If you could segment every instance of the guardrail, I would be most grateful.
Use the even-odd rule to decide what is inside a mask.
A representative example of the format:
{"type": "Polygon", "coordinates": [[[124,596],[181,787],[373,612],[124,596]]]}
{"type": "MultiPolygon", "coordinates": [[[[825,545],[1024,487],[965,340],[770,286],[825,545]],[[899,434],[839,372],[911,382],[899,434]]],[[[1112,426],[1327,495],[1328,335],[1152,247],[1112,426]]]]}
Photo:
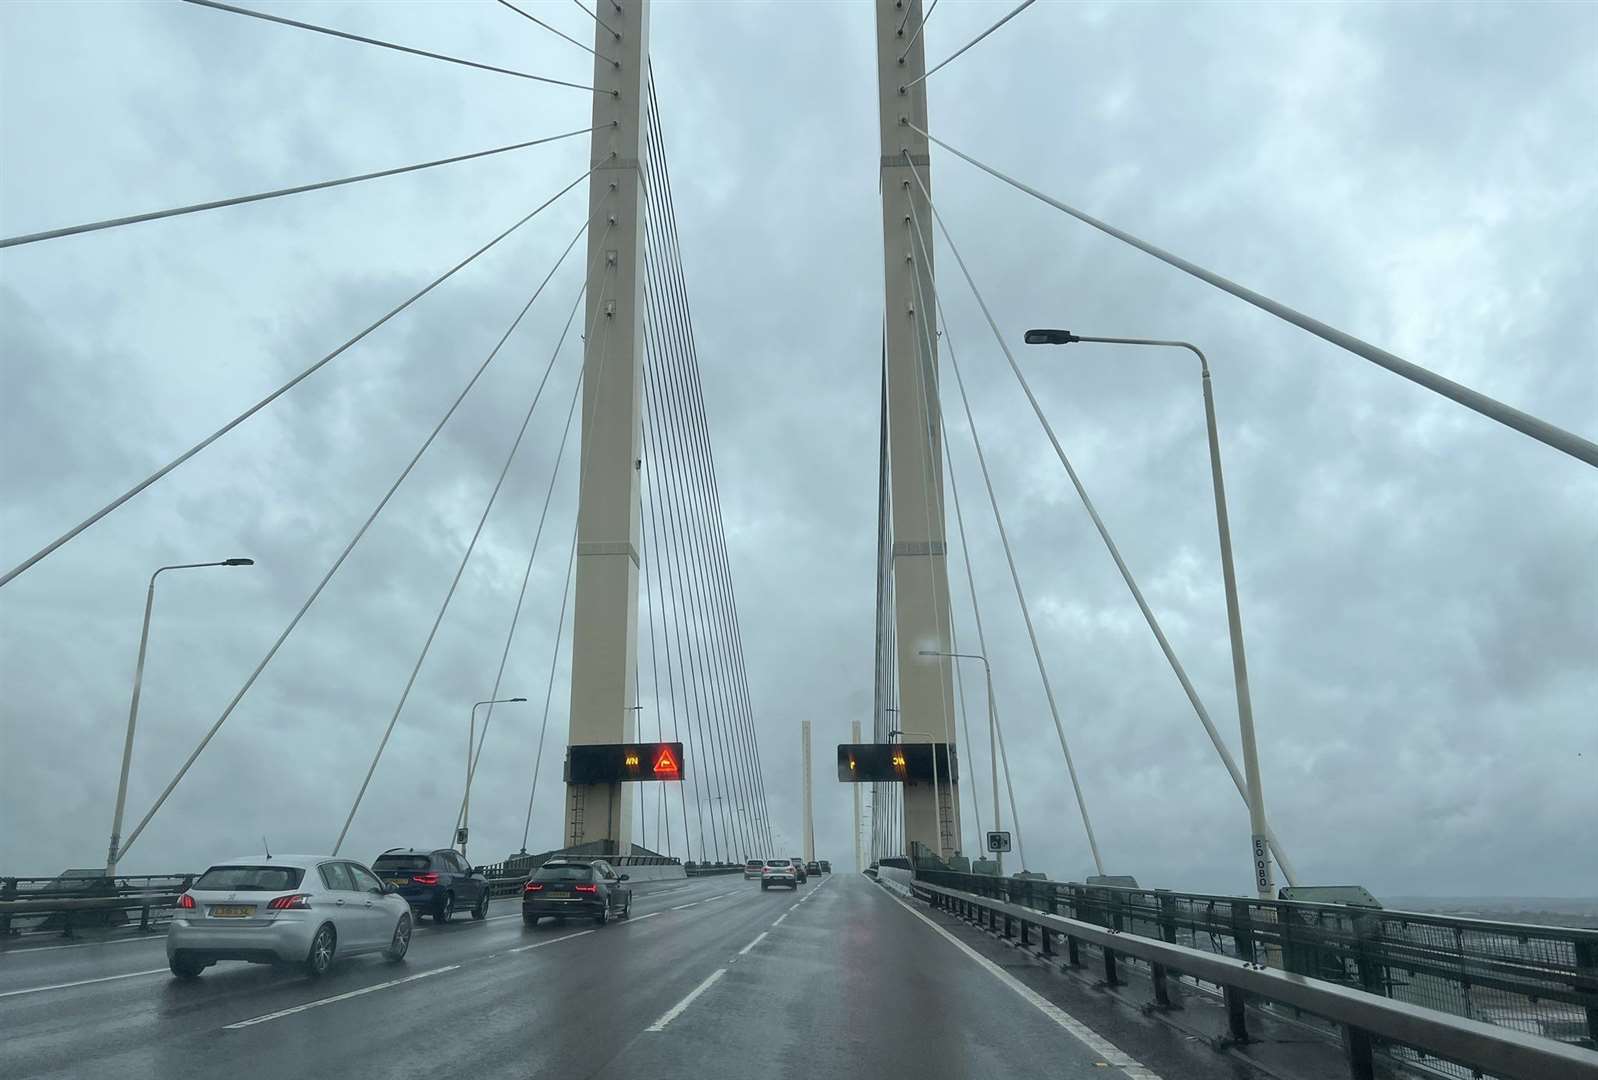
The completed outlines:
{"type": "MultiPolygon", "coordinates": [[[[1163,1007],[1180,1007],[1172,975],[1184,974],[1222,988],[1232,1039],[1243,1044],[1249,1040],[1246,1007],[1251,998],[1271,1002],[1321,1018],[1340,1027],[1351,1076],[1358,1080],[1375,1080],[1374,1049],[1378,1040],[1405,1047],[1475,1072],[1515,1080],[1598,1080],[1598,1053],[1546,1037],[1378,995],[1359,988],[1263,966],[1255,962],[1046,911],[1007,899],[932,883],[937,872],[920,871],[912,889],[937,907],[968,919],[1028,945],[1035,930],[1042,956],[1055,956],[1056,937],[1064,944],[1067,964],[1080,965],[1080,946],[1091,945],[1101,952],[1106,983],[1119,984],[1117,968],[1121,958],[1139,959],[1149,966],[1156,1005],[1163,1007]]],[[[1088,888],[1040,882],[1054,898],[1058,889],[1088,888]]]]}
{"type": "Polygon", "coordinates": [[[191,885],[194,875],[148,875],[138,876],[63,878],[0,878],[0,937],[18,936],[24,933],[45,933],[59,930],[63,936],[71,938],[76,930],[96,926],[115,926],[131,924],[133,912],[137,912],[138,928],[147,932],[166,920],[178,896],[191,885]]]}

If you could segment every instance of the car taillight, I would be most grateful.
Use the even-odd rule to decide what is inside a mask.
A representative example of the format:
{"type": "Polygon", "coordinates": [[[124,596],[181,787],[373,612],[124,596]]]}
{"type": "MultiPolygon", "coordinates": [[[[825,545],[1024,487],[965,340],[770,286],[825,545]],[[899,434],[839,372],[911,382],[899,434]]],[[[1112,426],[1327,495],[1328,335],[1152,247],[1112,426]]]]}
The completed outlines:
{"type": "Polygon", "coordinates": [[[425,885],[436,885],[439,881],[439,874],[435,872],[426,872],[413,875],[412,881],[418,884],[425,885]]]}
{"type": "Polygon", "coordinates": [[[179,896],[176,905],[179,909],[193,910],[197,907],[196,902],[192,896],[186,893],[179,896]]]}
{"type": "Polygon", "coordinates": [[[310,908],[310,897],[306,894],[292,894],[273,898],[267,905],[268,910],[301,910],[310,908]]]}
{"type": "Polygon", "coordinates": [[[588,894],[597,894],[597,885],[591,884],[579,884],[574,887],[576,892],[588,894]]]}
{"type": "Polygon", "coordinates": [[[524,892],[530,893],[542,891],[544,887],[543,883],[529,881],[524,886],[524,892]]]}

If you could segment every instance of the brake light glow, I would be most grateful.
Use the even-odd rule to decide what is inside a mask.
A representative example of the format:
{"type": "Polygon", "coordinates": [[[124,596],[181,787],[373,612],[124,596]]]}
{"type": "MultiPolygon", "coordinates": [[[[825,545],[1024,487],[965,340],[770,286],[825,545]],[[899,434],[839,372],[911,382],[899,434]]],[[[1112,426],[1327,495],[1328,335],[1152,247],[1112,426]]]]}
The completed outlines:
{"type": "Polygon", "coordinates": [[[267,905],[268,910],[301,910],[310,908],[310,897],[306,894],[292,894],[273,898],[267,905]]]}
{"type": "Polygon", "coordinates": [[[178,899],[176,905],[179,909],[193,910],[197,907],[196,902],[191,895],[184,893],[178,899]]]}
{"type": "Polygon", "coordinates": [[[439,881],[439,874],[436,872],[426,872],[413,875],[412,882],[423,885],[436,885],[439,881]]]}
{"type": "Polygon", "coordinates": [[[579,884],[574,886],[576,892],[587,894],[597,894],[597,885],[591,884],[579,884]]]}
{"type": "Polygon", "coordinates": [[[530,893],[542,891],[544,887],[543,883],[530,881],[524,885],[524,892],[530,893]]]}

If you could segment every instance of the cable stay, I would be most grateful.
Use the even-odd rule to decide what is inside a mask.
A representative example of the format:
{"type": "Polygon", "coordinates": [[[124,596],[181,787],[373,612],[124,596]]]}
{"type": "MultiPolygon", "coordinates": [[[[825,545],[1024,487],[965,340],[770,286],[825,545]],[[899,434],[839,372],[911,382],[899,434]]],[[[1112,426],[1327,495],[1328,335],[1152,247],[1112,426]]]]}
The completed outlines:
{"type": "Polygon", "coordinates": [[[1328,342],[1585,463],[1598,467],[1598,444],[1499,401],[1380,348],[1230,280],[1066,204],[962,152],[906,120],[907,125],[936,144],[996,178],[1090,226],[1328,342]]]}
{"type": "Polygon", "coordinates": [[[590,133],[594,131],[592,127],[481,151],[347,177],[115,218],[0,239],[0,248],[5,248],[212,210],[362,182],[500,154],[590,133]]]}
{"type": "Polygon", "coordinates": [[[586,220],[576,232],[554,265],[482,363],[476,370],[330,566],[283,630],[144,816],[122,844],[116,859],[121,860],[256,682],[356,547],[498,355],[509,338],[587,228],[586,220]]]}
{"type": "Polygon", "coordinates": [[[542,83],[601,93],[590,85],[575,83],[517,70],[505,68],[429,51],[258,11],[213,0],[183,0],[185,3],[314,32],[346,40],[486,71],[508,75],[542,83]]]}
{"type": "Polygon", "coordinates": [[[518,430],[474,530],[414,664],[346,820],[332,849],[332,854],[337,855],[382,755],[460,582],[525,436],[555,363],[568,335],[571,324],[586,287],[586,283],[578,292],[568,318],[518,430]]]}
{"type": "MultiPolygon", "coordinates": [[[[986,318],[996,340],[1093,524],[1189,700],[1246,801],[1247,786],[1197,693],[1119,551],[1015,360],[938,210],[912,163],[912,174],[927,200],[935,220],[986,318]]],[[[1267,825],[1267,837],[1289,884],[1296,884],[1296,875],[1289,860],[1283,856],[1273,830],[1267,825]]],[[[917,216],[916,235],[919,243],[925,248],[927,239],[917,216]]]]}
{"type": "Polygon", "coordinates": [[[550,476],[516,601],[506,634],[505,644],[491,691],[481,731],[467,771],[467,783],[458,812],[456,824],[457,829],[464,825],[467,802],[477,767],[492,718],[495,704],[499,698],[503,676],[518,626],[532,570],[540,545],[550,506],[574,420],[583,382],[582,373],[579,369],[557,453],[550,470],[550,476]]]}
{"type": "Polygon", "coordinates": [[[0,578],[2,587],[120,507],[304,381],[513,233],[593,173],[591,168],[540,205],[333,350],[306,368],[216,430],[189,448],[13,568],[0,578]]]}
{"type": "Polygon", "coordinates": [[[612,58],[598,52],[589,46],[568,35],[507,0],[497,0],[498,3],[566,41],[575,45],[587,52],[614,65],[619,62],[612,58]]]}
{"type": "Polygon", "coordinates": [[[942,61],[916,78],[901,86],[901,92],[920,83],[977,44],[1033,4],[1037,0],[1023,0],[1020,4],[982,33],[942,61]]]}

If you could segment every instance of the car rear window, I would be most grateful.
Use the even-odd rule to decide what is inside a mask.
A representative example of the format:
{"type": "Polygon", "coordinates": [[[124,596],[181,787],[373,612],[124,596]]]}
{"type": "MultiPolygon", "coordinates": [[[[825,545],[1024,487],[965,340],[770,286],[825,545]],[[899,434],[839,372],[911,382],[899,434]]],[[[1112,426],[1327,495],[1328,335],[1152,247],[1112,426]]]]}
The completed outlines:
{"type": "Polygon", "coordinates": [[[373,869],[380,874],[390,871],[402,871],[406,872],[427,870],[430,866],[431,858],[427,855],[414,855],[393,854],[379,856],[373,865],[373,869]]]}
{"type": "Polygon", "coordinates": [[[782,860],[768,860],[765,865],[771,867],[782,868],[786,868],[791,865],[788,860],[782,860]]]}
{"type": "Polygon", "coordinates": [[[588,866],[563,865],[541,867],[534,874],[532,880],[540,882],[589,881],[595,872],[588,866]]]}
{"type": "Polygon", "coordinates": [[[761,860],[755,859],[747,860],[746,866],[753,867],[758,867],[762,865],[761,860]]]}
{"type": "Polygon", "coordinates": [[[197,890],[280,891],[298,888],[305,872],[301,867],[230,865],[210,867],[192,886],[197,890]]]}

